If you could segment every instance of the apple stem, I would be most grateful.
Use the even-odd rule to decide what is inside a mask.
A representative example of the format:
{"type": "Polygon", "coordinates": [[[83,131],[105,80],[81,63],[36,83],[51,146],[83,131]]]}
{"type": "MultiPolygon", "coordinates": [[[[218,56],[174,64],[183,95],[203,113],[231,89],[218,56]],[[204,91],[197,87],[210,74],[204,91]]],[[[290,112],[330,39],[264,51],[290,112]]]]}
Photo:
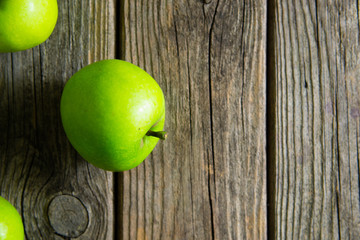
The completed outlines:
{"type": "Polygon", "coordinates": [[[149,130],[146,134],[147,136],[151,136],[156,137],[162,140],[165,140],[167,136],[167,132],[163,131],[155,131],[149,130]]]}

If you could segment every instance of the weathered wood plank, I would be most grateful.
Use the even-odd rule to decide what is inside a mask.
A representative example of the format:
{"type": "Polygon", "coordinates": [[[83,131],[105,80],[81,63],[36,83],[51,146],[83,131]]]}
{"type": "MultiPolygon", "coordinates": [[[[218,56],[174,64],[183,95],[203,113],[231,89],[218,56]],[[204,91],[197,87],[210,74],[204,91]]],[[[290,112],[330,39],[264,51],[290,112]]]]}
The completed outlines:
{"type": "Polygon", "coordinates": [[[81,236],[76,239],[113,239],[113,175],[88,164],[78,156],[69,143],[62,128],[59,110],[60,97],[65,82],[80,68],[94,61],[106,58],[114,58],[115,14],[114,1],[80,0],[59,1],[59,18],[55,30],[49,39],[43,44],[30,50],[11,54],[0,54],[0,194],[11,201],[21,214],[24,222],[27,239],[60,239],[81,236]]]}
{"type": "Polygon", "coordinates": [[[266,4],[264,0],[252,1],[124,1],[124,58],[148,71],[158,82],[164,91],[167,110],[166,129],[170,135],[167,140],[159,144],[148,159],[135,169],[121,174],[120,178],[122,199],[120,208],[123,228],[120,239],[266,239],[266,194],[265,129],[265,35],[266,4]]]}
{"type": "Polygon", "coordinates": [[[276,42],[275,46],[277,106],[276,115],[276,154],[277,158],[276,205],[276,239],[360,239],[359,159],[360,105],[360,46],[359,3],[355,1],[276,1],[276,42]]]}

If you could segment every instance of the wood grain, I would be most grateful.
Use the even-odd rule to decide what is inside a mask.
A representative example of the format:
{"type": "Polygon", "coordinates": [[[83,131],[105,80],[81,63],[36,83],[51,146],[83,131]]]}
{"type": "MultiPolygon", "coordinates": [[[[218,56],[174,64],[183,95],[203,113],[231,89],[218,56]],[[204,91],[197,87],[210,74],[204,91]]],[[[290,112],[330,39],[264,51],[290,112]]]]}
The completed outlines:
{"type": "Polygon", "coordinates": [[[276,154],[277,158],[276,207],[276,239],[360,239],[360,197],[359,177],[360,87],[359,6],[357,1],[320,1],[277,1],[275,18],[276,26],[275,62],[277,102],[276,121],[276,154]]]}
{"type": "Polygon", "coordinates": [[[164,142],[160,142],[148,159],[134,170],[122,173],[119,177],[122,201],[119,207],[123,229],[120,234],[119,239],[266,239],[266,192],[265,123],[265,45],[266,1],[143,1],[124,1],[123,9],[124,29],[124,59],[138,65],[150,73],[159,83],[165,94],[167,112],[165,129],[168,133],[168,137],[164,142]]]}
{"type": "Polygon", "coordinates": [[[11,54],[0,54],[0,194],[14,204],[21,214],[24,222],[27,239],[265,239],[274,237],[280,239],[360,239],[360,170],[359,166],[360,98],[360,57],[359,38],[360,34],[359,5],[356,1],[324,0],[312,1],[272,1],[268,10],[266,0],[244,1],[197,0],[191,1],[65,0],[59,2],[59,18],[55,31],[47,42],[30,50],[11,54]],[[165,127],[169,135],[166,141],[160,142],[151,155],[136,169],[114,176],[88,164],[77,155],[67,140],[60,123],[59,102],[64,83],[79,69],[96,60],[115,57],[116,48],[121,49],[122,57],[148,71],[159,83],[165,93],[167,114],[165,127]],[[113,196],[114,182],[120,190],[117,196],[113,196]],[[266,167],[266,158],[271,163],[276,163],[266,167]]]}
{"type": "Polygon", "coordinates": [[[113,220],[113,178],[112,174],[98,169],[88,164],[76,154],[66,138],[61,123],[59,109],[60,96],[65,83],[76,71],[94,61],[106,58],[114,58],[115,46],[115,28],[114,24],[115,12],[114,1],[76,0],[58,1],[59,17],[55,30],[49,39],[44,43],[32,49],[11,54],[0,54],[0,194],[11,201],[22,215],[27,239],[68,239],[79,236],[77,239],[113,239],[114,235],[113,220]],[[69,210],[70,203],[76,203],[86,209],[69,210]],[[63,216],[64,222],[59,221],[56,216],[63,216]],[[72,218],[71,214],[75,214],[76,222],[72,218]],[[55,209],[53,206],[63,206],[55,209]],[[49,203],[56,203],[51,207],[49,203]],[[69,196],[64,198],[60,196],[69,196]]]}

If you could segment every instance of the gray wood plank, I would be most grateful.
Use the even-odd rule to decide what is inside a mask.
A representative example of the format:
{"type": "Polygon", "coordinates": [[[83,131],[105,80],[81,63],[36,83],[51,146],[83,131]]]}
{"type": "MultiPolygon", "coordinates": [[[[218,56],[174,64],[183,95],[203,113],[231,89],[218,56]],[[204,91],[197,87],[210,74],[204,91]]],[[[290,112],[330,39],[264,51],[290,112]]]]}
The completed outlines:
{"type": "Polygon", "coordinates": [[[59,110],[60,96],[65,83],[76,71],[94,61],[106,58],[114,58],[115,46],[115,12],[114,1],[80,0],[70,0],[68,1],[59,1],[59,18],[54,32],[46,42],[32,49],[11,54],[0,54],[0,194],[11,201],[20,212],[24,222],[27,239],[59,239],[77,237],[77,239],[114,239],[113,217],[113,174],[95,168],[79,157],[70,145],[62,128],[59,110]]]}
{"type": "Polygon", "coordinates": [[[151,74],[159,83],[165,94],[167,113],[165,127],[169,134],[165,142],[160,142],[151,155],[136,169],[122,173],[119,178],[122,201],[120,206],[122,229],[120,239],[266,239],[266,198],[265,117],[265,46],[266,2],[261,0],[253,1],[140,1],[124,1],[123,17],[124,21],[124,59],[138,65],[151,74]]]}
{"type": "Polygon", "coordinates": [[[275,27],[276,31],[275,58],[276,89],[277,95],[276,102],[276,162],[277,166],[276,177],[276,239],[360,239],[360,197],[359,177],[360,87],[359,5],[358,1],[324,1],[276,1],[275,27]]]}

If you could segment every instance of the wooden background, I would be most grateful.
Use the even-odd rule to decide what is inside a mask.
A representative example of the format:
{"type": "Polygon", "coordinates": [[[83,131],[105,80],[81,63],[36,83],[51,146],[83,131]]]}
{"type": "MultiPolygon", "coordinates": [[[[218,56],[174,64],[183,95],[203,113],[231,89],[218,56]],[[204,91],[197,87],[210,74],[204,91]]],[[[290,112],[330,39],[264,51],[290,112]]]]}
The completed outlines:
{"type": "Polygon", "coordinates": [[[18,209],[23,219],[27,239],[143,239],[360,239],[360,146],[360,25],[358,1],[327,0],[305,1],[256,0],[234,1],[212,0],[173,1],[111,0],[59,0],[59,18],[54,32],[46,42],[30,50],[0,55],[0,195],[6,198],[18,209]],[[169,134],[168,140],[159,143],[153,152],[138,168],[122,173],[112,173],[95,168],[80,157],[67,140],[60,121],[59,102],[64,84],[79,69],[95,61],[114,58],[124,59],[141,67],[155,78],[165,93],[167,116],[165,127],[169,134]]]}

